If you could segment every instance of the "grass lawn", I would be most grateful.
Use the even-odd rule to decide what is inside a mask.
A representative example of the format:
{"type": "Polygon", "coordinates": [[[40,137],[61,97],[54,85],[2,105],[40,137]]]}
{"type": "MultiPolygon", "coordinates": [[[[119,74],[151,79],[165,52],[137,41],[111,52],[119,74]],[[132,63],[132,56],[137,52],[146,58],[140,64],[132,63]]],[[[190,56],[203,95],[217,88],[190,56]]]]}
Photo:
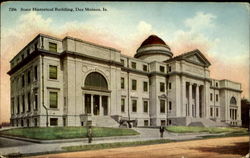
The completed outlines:
{"type": "Polygon", "coordinates": [[[66,151],[82,151],[91,150],[104,149],[113,148],[126,147],[137,146],[144,145],[148,145],[159,144],[172,142],[170,140],[162,139],[158,140],[154,140],[142,141],[128,142],[124,142],[108,143],[99,144],[83,145],[77,146],[61,147],[66,151]]]}
{"type": "Polygon", "coordinates": [[[213,134],[220,133],[224,133],[241,134],[246,134],[248,133],[247,128],[230,127],[202,127],[186,126],[170,126],[166,127],[167,131],[177,133],[192,133],[207,132],[213,134]]]}
{"type": "MultiPolygon", "coordinates": [[[[29,138],[41,140],[65,139],[76,138],[86,138],[87,136],[87,128],[85,127],[45,127],[43,128],[22,128],[6,130],[0,132],[0,134],[10,135],[13,136],[29,138]]],[[[93,127],[93,136],[96,137],[101,137],[120,136],[136,135],[139,134],[139,133],[131,129],[108,128],[100,127],[93,127]]]]}

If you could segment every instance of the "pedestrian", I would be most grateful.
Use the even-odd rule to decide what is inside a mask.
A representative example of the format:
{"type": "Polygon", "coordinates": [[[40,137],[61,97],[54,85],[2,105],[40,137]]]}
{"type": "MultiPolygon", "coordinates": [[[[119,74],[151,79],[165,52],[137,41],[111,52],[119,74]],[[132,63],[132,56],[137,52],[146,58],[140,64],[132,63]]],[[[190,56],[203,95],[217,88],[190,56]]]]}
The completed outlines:
{"type": "Polygon", "coordinates": [[[165,127],[161,125],[159,131],[160,129],[160,134],[161,138],[163,138],[163,134],[165,130],[165,127]]]}
{"type": "Polygon", "coordinates": [[[90,125],[87,131],[88,143],[91,143],[92,142],[93,132],[92,127],[90,125]]]}

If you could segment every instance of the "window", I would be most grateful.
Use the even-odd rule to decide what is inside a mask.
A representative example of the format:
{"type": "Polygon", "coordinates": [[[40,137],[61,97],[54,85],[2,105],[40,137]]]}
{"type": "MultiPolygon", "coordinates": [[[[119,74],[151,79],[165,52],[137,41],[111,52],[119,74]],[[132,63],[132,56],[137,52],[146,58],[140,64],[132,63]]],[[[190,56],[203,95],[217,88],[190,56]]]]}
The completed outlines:
{"type": "Polygon", "coordinates": [[[21,125],[23,128],[24,124],[24,121],[22,119],[21,121],[21,125]]]}
{"type": "Polygon", "coordinates": [[[34,126],[37,127],[38,123],[37,122],[37,118],[34,118],[34,126]]]}
{"type": "Polygon", "coordinates": [[[172,108],[172,102],[170,100],[169,105],[169,109],[171,112],[172,108]]]}
{"type": "Polygon", "coordinates": [[[160,82],[160,92],[165,92],[165,84],[162,82],[160,82]]]}
{"type": "Polygon", "coordinates": [[[165,113],[165,100],[160,100],[160,111],[161,113],[165,113]]]}
{"type": "Polygon", "coordinates": [[[26,86],[25,85],[25,78],[23,74],[22,76],[22,87],[26,86]]]}
{"type": "Polygon", "coordinates": [[[58,118],[50,118],[50,126],[57,126],[58,124],[58,118]]]}
{"type": "Polygon", "coordinates": [[[55,43],[49,42],[49,51],[53,52],[57,52],[57,44],[55,43]]]}
{"type": "Polygon", "coordinates": [[[22,95],[22,101],[23,111],[22,111],[24,114],[25,110],[25,97],[26,96],[22,95]]]}
{"type": "Polygon", "coordinates": [[[31,73],[32,72],[28,71],[27,75],[27,79],[28,85],[30,83],[31,79],[31,73]]]}
{"type": "Polygon", "coordinates": [[[216,100],[218,103],[218,94],[216,94],[216,100]]]}
{"type": "Polygon", "coordinates": [[[131,67],[134,69],[136,69],[136,63],[135,62],[131,62],[131,67]]]}
{"type": "Polygon", "coordinates": [[[146,114],[148,111],[148,101],[143,101],[143,108],[144,106],[143,110],[146,114]]]}
{"type": "Polygon", "coordinates": [[[49,65],[49,78],[52,79],[57,79],[57,66],[49,65]]]}
{"type": "Polygon", "coordinates": [[[169,119],[168,121],[168,125],[171,125],[172,123],[173,122],[169,119]]]}
{"type": "Polygon", "coordinates": [[[31,54],[30,53],[30,49],[27,49],[27,55],[31,54]]]}
{"type": "Polygon", "coordinates": [[[57,108],[58,106],[57,107],[58,103],[58,93],[56,92],[49,92],[50,96],[49,100],[50,98],[50,108],[57,108]]]}
{"type": "Polygon", "coordinates": [[[216,108],[216,117],[220,116],[219,115],[219,110],[220,109],[216,108]]]}
{"type": "Polygon", "coordinates": [[[214,100],[213,99],[213,95],[214,94],[210,93],[210,101],[214,100]]]}
{"type": "Polygon", "coordinates": [[[210,108],[210,115],[212,118],[213,114],[213,108],[210,108]]]}
{"type": "Polygon", "coordinates": [[[132,90],[136,90],[137,88],[137,80],[134,80],[133,78],[132,83],[132,90]]]}
{"type": "Polygon", "coordinates": [[[14,114],[14,98],[12,98],[11,101],[11,114],[14,114]]]}
{"type": "Polygon", "coordinates": [[[87,88],[101,90],[108,90],[108,85],[106,80],[100,73],[96,72],[93,72],[91,73],[86,77],[85,82],[85,87],[87,88]]]}
{"type": "Polygon", "coordinates": [[[168,66],[168,72],[171,72],[171,66],[168,66]]]}
{"type": "Polygon", "coordinates": [[[165,67],[164,66],[160,66],[160,72],[165,72],[165,67]]]}
{"type": "Polygon", "coordinates": [[[27,127],[29,127],[29,122],[30,122],[28,118],[26,122],[27,122],[27,127]]]}
{"type": "Polygon", "coordinates": [[[125,65],[125,63],[124,59],[122,59],[120,60],[123,66],[125,65]]]}
{"type": "Polygon", "coordinates": [[[34,103],[35,101],[34,106],[34,110],[37,110],[38,108],[38,94],[35,94],[34,97],[34,103]]]}
{"type": "Polygon", "coordinates": [[[148,69],[147,65],[143,65],[143,71],[148,71],[148,69]]]}
{"type": "Polygon", "coordinates": [[[144,126],[148,126],[149,125],[149,121],[148,120],[144,120],[144,126]]]}
{"type": "Polygon", "coordinates": [[[121,112],[125,112],[125,99],[123,97],[121,100],[121,112]]]}
{"type": "Polygon", "coordinates": [[[28,96],[28,112],[32,111],[31,110],[31,99],[30,94],[29,92],[27,98],[28,96]]]}
{"type": "Polygon", "coordinates": [[[232,97],[230,100],[230,104],[235,105],[237,104],[235,97],[232,97]]]}
{"type": "Polygon", "coordinates": [[[132,100],[132,112],[137,112],[137,100],[132,100]]]}
{"type": "Polygon", "coordinates": [[[22,61],[24,58],[24,54],[22,54],[21,57],[22,61]]]}
{"type": "Polygon", "coordinates": [[[39,67],[35,66],[34,69],[34,79],[36,82],[38,75],[37,72],[38,74],[37,68],[39,67]]]}
{"type": "Polygon", "coordinates": [[[216,81],[216,87],[218,87],[218,83],[216,81]]]}
{"type": "Polygon", "coordinates": [[[161,120],[161,125],[164,126],[165,126],[166,122],[165,120],[161,120]]]}
{"type": "Polygon", "coordinates": [[[143,88],[144,92],[147,92],[148,90],[148,82],[143,82],[143,88]]]}
{"type": "Polygon", "coordinates": [[[124,89],[125,87],[124,78],[122,76],[121,81],[121,89],[124,89]]]}
{"type": "Polygon", "coordinates": [[[171,83],[169,83],[168,88],[171,89],[172,87],[171,88],[171,83]]]}

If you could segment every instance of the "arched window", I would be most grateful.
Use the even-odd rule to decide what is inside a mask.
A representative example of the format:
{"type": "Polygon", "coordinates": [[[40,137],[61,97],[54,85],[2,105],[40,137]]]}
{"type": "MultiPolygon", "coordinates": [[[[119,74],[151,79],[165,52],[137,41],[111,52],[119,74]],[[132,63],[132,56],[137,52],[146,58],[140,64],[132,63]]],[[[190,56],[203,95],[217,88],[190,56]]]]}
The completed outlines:
{"type": "Polygon", "coordinates": [[[230,101],[231,106],[232,105],[236,105],[237,103],[235,97],[232,97],[230,101]]]}
{"type": "Polygon", "coordinates": [[[85,87],[87,88],[101,90],[107,90],[108,88],[107,82],[106,80],[100,73],[96,72],[93,72],[89,74],[88,75],[85,80],[85,87]]]}

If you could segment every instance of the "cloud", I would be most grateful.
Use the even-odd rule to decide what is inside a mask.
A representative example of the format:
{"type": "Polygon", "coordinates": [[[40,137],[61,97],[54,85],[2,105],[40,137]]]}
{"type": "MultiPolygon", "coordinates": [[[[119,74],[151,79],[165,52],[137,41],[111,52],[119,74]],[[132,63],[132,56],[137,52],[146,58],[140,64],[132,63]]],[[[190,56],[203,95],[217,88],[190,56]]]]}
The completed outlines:
{"type": "Polygon", "coordinates": [[[216,16],[212,14],[208,13],[201,12],[197,12],[195,16],[191,18],[189,18],[184,21],[185,26],[186,26],[192,30],[190,31],[194,31],[197,32],[208,28],[212,28],[215,27],[214,20],[215,18],[216,20],[216,16]]]}

